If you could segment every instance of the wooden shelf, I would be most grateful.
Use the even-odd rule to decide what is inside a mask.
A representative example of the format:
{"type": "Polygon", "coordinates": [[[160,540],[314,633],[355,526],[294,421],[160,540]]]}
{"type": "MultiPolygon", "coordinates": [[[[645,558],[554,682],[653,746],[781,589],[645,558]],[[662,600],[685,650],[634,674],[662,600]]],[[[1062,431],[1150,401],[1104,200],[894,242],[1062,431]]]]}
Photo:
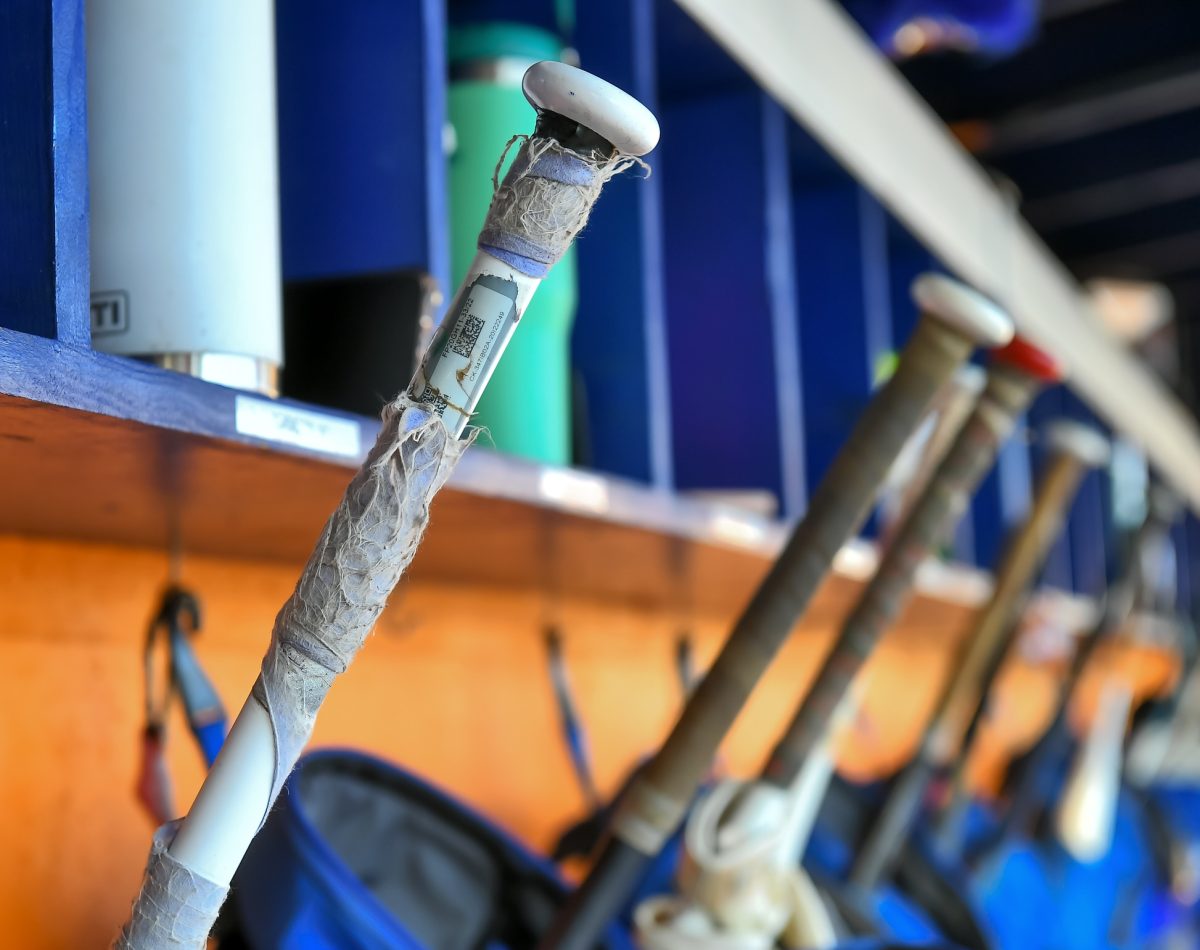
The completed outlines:
{"type": "MultiPolygon", "coordinates": [[[[165,548],[175,524],[185,551],[235,557],[298,560],[303,559],[377,429],[374,420],[285,402],[271,402],[135,362],[15,332],[0,331],[0,531],[165,548]],[[359,451],[345,455],[273,441],[239,431],[238,399],[313,415],[358,433],[359,451]]],[[[543,586],[566,595],[728,614],[741,607],[786,537],[785,525],[737,509],[579,470],[541,466],[479,447],[468,453],[434,508],[433,522],[411,576],[482,584],[543,586]]],[[[988,575],[972,569],[930,563],[923,572],[912,615],[926,631],[956,630],[990,591],[988,575]]],[[[817,623],[849,608],[852,593],[874,569],[874,549],[857,541],[840,552],[833,577],[808,618],[817,623]]]]}

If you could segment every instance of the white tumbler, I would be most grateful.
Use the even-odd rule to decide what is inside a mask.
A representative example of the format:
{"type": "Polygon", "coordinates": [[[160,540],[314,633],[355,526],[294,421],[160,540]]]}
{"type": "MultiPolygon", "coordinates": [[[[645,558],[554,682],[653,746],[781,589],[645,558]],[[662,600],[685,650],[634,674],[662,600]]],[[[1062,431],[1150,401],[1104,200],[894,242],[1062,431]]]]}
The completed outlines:
{"type": "Polygon", "coordinates": [[[282,355],[282,322],[273,2],[265,0],[88,0],[86,9],[91,237],[92,342],[96,349],[142,358],[222,384],[274,394],[282,355]]]}

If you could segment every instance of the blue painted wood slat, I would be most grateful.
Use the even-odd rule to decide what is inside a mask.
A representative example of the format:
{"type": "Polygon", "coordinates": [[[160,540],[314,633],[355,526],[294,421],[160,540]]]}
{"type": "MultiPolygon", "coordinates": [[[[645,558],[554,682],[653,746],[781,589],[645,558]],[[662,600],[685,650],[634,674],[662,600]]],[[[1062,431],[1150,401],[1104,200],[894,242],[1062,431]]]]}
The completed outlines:
{"type": "Polygon", "coordinates": [[[445,122],[445,12],[439,0],[362,0],[356,3],[330,4],[315,0],[291,0],[278,6],[276,14],[283,272],[286,280],[341,276],[400,269],[416,269],[432,273],[446,289],[449,275],[448,224],[443,137],[445,122]]]}
{"type": "MultiPolygon", "coordinates": [[[[1117,554],[1118,546],[1113,527],[1110,476],[1105,468],[1089,472],[1082,482],[1069,518],[1068,530],[1072,552],[1073,583],[1075,591],[1086,596],[1095,597],[1102,595],[1110,583],[1123,573],[1124,566],[1117,554]]],[[[1096,429],[1107,436],[1110,431],[1087,406],[1069,389],[1063,388],[1063,412],[1067,417],[1096,429]]]]}
{"type": "MultiPolygon", "coordinates": [[[[1073,590],[1072,547],[1069,540],[1069,529],[1065,529],[1055,541],[1048,553],[1041,575],[1041,584],[1067,590],[1073,590]]],[[[1041,393],[1031,407],[1027,416],[1029,424],[1035,433],[1040,432],[1053,421],[1064,416],[1063,386],[1054,386],[1041,393]]],[[[1047,454],[1041,443],[1035,440],[1032,451],[1033,464],[1038,471],[1045,463],[1047,454]]],[[[1073,509],[1067,520],[1073,516],[1073,509]]]]}
{"type": "Polygon", "coordinates": [[[735,92],[662,104],[663,142],[658,160],[663,180],[666,279],[673,441],[677,485],[682,488],[767,490],[781,500],[784,513],[797,515],[804,505],[800,467],[803,457],[800,391],[794,368],[781,375],[779,358],[792,359],[783,348],[794,348],[795,307],[790,268],[781,265],[780,254],[791,255],[791,224],[780,212],[781,204],[791,205],[779,108],[759,92],[735,92]]]}
{"type": "Polygon", "coordinates": [[[973,500],[972,517],[975,564],[988,570],[994,570],[1010,534],[1021,526],[1030,508],[1034,481],[1030,444],[1029,420],[1027,416],[1019,420],[1010,439],[1001,447],[996,464],[981,485],[973,500]]]}
{"type": "Polygon", "coordinates": [[[50,142],[52,101],[50,94],[51,19],[49,6],[39,0],[21,0],[0,6],[0,183],[0,325],[46,337],[55,337],[53,234],[52,230],[53,176],[50,142]]]}
{"type": "Polygon", "coordinates": [[[799,328],[799,303],[795,275],[796,244],[788,139],[791,122],[784,110],[771,99],[764,97],[762,103],[763,152],[766,195],[765,237],[766,249],[765,267],[774,349],[773,369],[779,413],[779,450],[782,482],[782,514],[789,519],[799,518],[807,509],[809,483],[806,469],[807,447],[802,361],[803,349],[799,328]]]}
{"type": "Polygon", "coordinates": [[[86,81],[83,33],[83,0],[15,0],[0,5],[0,326],[80,345],[89,343],[86,133],[86,81]]]}
{"type": "Polygon", "coordinates": [[[802,377],[806,432],[806,472],[809,484],[816,484],[823,476],[870,399],[879,362],[893,347],[885,222],[882,210],[850,177],[841,175],[797,183],[793,206],[796,229],[795,266],[803,351],[802,377]]]}
{"type": "MultiPolygon", "coordinates": [[[[587,396],[587,424],[594,468],[643,481],[665,489],[673,485],[663,264],[662,175],[658,173],[658,152],[647,159],[655,173],[644,179],[636,171],[610,182],[578,244],[579,303],[572,341],[573,365],[582,378],[587,396]]],[[[657,110],[654,0],[618,0],[606,5],[583,4],[578,9],[578,47],[582,66],[632,93],[653,110],[657,110]]]]}
{"type": "MultiPolygon", "coordinates": [[[[235,401],[240,397],[265,401],[265,397],[245,393],[131,359],[0,329],[0,394],[137,423],[150,427],[275,448],[280,444],[237,431],[235,401]]],[[[375,439],[379,424],[377,419],[307,405],[290,400],[274,400],[272,404],[310,411],[354,424],[358,429],[362,457],[375,439]]],[[[282,452],[328,458],[327,453],[287,447],[282,452]]],[[[346,458],[335,456],[344,465],[346,458]]]]}
{"type": "MultiPolygon", "coordinates": [[[[1124,546],[1113,536],[1111,511],[1107,499],[1110,494],[1107,471],[1093,471],[1084,477],[1068,515],[1066,527],[1053,546],[1043,577],[1043,582],[1088,596],[1097,596],[1103,593],[1110,582],[1124,570],[1124,546]]],[[[1036,432],[1060,419],[1072,419],[1095,427],[1102,432],[1107,432],[1092,413],[1064,386],[1055,386],[1042,393],[1031,408],[1029,417],[1036,432]]],[[[1043,462],[1046,454],[1043,447],[1035,445],[1035,456],[1043,462]]]]}
{"type": "Polygon", "coordinates": [[[87,88],[84,21],[84,0],[52,0],[52,127],[55,308],[58,340],[80,346],[91,346],[87,136],[87,88]]]}

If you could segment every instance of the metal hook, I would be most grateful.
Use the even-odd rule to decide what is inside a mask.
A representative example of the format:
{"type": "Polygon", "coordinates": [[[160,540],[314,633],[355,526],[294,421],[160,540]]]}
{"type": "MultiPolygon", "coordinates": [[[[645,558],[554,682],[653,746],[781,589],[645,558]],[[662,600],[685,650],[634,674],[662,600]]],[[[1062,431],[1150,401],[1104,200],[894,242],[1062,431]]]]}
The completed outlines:
{"type": "Polygon", "coordinates": [[[685,700],[690,696],[696,684],[696,673],[693,646],[690,631],[684,628],[678,634],[676,641],[675,656],[677,673],[682,694],[685,700]]]}
{"type": "Polygon", "coordinates": [[[177,689],[174,662],[175,643],[180,638],[196,632],[201,626],[199,602],[192,593],[172,584],[164,590],[157,610],[148,628],[144,648],[146,728],[161,733],[171,701],[177,689]],[[160,640],[166,645],[170,673],[160,695],[155,695],[156,675],[154,654],[160,640]]]}
{"type": "Polygon", "coordinates": [[[176,585],[170,585],[164,590],[158,610],[148,630],[144,657],[146,681],[146,730],[161,735],[170,704],[176,694],[182,699],[189,726],[200,745],[206,761],[211,764],[224,739],[225,713],[219,697],[195,655],[189,640],[201,629],[202,616],[198,598],[191,591],[176,585]],[[166,642],[169,661],[169,680],[156,696],[154,653],[160,638],[166,642]]]}
{"type": "Polygon", "coordinates": [[[545,640],[550,676],[561,725],[573,768],[588,807],[593,813],[599,811],[602,803],[595,781],[585,731],[574,700],[567,673],[560,632],[554,625],[548,625],[545,631],[545,640]]]}

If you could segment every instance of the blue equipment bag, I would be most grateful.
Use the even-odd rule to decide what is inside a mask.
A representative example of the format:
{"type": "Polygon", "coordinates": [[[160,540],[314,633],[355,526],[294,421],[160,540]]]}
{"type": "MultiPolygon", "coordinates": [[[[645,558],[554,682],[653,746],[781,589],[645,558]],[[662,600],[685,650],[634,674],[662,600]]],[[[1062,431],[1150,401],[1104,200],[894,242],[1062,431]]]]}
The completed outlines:
{"type": "MultiPolygon", "coordinates": [[[[523,950],[534,945],[568,894],[568,886],[552,866],[486,819],[437,788],[384,761],[351,750],[324,750],[304,756],[289,778],[274,810],[252,845],[234,881],[231,893],[238,935],[252,950],[523,950]]],[[[632,941],[620,930],[611,927],[602,950],[632,950],[632,941]]]]}
{"type": "MultiPolygon", "coordinates": [[[[1163,869],[1164,888],[1157,896],[1154,909],[1165,921],[1163,929],[1174,935],[1186,934],[1194,945],[1200,942],[1200,787],[1191,780],[1183,781],[1169,779],[1143,794],[1150,837],[1154,841],[1157,863],[1163,869]]],[[[1177,939],[1178,945],[1188,945],[1183,939],[1177,939]]]]}
{"type": "Polygon", "coordinates": [[[906,942],[927,942],[940,939],[969,950],[989,950],[994,944],[989,930],[982,925],[982,913],[967,886],[966,874],[946,864],[920,836],[906,843],[897,865],[894,883],[881,886],[870,895],[833,883],[845,875],[869,823],[868,819],[881,799],[881,787],[856,786],[835,775],[823,802],[803,861],[816,880],[833,899],[843,918],[861,918],[861,926],[870,923],[894,939],[906,942]]]}
{"type": "Polygon", "coordinates": [[[1008,950],[1047,948],[1058,950],[1114,950],[1152,945],[1169,923],[1157,898],[1162,889],[1161,870],[1148,842],[1144,817],[1133,795],[1124,789],[1119,800],[1112,848],[1098,860],[1084,863],[1072,857],[1044,827],[1034,836],[1011,837],[997,844],[980,862],[974,881],[988,920],[996,932],[999,946],[1008,950]],[[1022,907],[1022,913],[1013,913],[1013,907],[1022,907]]]}
{"type": "Polygon", "coordinates": [[[1048,820],[1064,777],[1064,762],[1044,768],[1036,810],[1042,813],[1035,827],[997,839],[993,831],[976,854],[974,885],[999,946],[1005,950],[1112,950],[1169,945],[1167,935],[1194,934],[1193,908],[1183,905],[1171,891],[1172,857],[1187,834],[1182,822],[1164,813],[1162,790],[1138,791],[1124,786],[1118,801],[1112,845],[1106,854],[1089,864],[1075,859],[1056,841],[1048,820]],[[1017,906],[1024,908],[1021,914],[1012,913],[1017,906]]]}

